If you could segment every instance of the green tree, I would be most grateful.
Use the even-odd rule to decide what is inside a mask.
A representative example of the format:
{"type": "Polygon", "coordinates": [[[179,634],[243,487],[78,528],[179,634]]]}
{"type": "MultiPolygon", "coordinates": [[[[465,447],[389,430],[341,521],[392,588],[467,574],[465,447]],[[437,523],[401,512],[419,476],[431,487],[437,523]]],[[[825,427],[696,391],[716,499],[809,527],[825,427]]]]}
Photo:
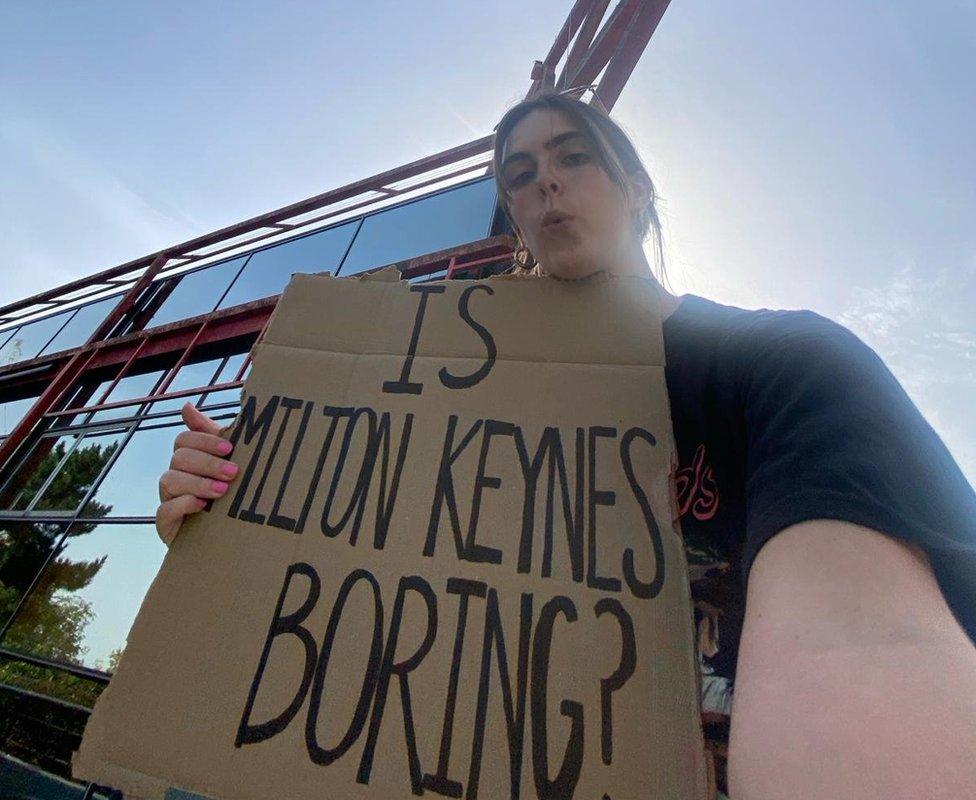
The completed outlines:
{"type": "Polygon", "coordinates": [[[96,668],[101,669],[110,673],[114,673],[122,656],[124,651],[124,647],[120,647],[113,650],[108,654],[106,663],[103,664],[101,659],[96,660],[95,663],[96,668]]]}
{"type": "MultiPolygon", "coordinates": [[[[61,539],[62,525],[32,522],[5,522],[0,531],[0,620],[6,621],[14,610],[16,603],[31,584],[40,566],[50,557],[52,561],[44,578],[48,596],[61,587],[74,592],[88,585],[101,566],[102,561],[90,562],[73,562],[59,557],[67,545],[61,539]]],[[[94,444],[77,448],[63,465],[38,501],[36,510],[72,510],[78,506],[118,447],[118,442],[107,445],[94,444]]],[[[23,507],[40,491],[43,484],[65,457],[65,443],[60,439],[47,453],[33,459],[26,470],[27,476],[16,496],[14,506],[23,507]]],[[[89,517],[103,517],[112,507],[93,501],[86,504],[85,515],[89,517]]],[[[69,539],[93,531],[95,523],[75,524],[69,532],[69,539]]]]}
{"type": "MultiPolygon", "coordinates": [[[[93,616],[90,604],[73,595],[90,584],[105,562],[105,556],[89,561],[73,561],[63,555],[69,540],[90,532],[97,523],[75,524],[64,538],[62,526],[46,523],[8,522],[0,531],[0,619],[8,620],[43,564],[47,565],[3,640],[3,647],[54,660],[79,663],[84,655],[84,631],[93,616]]],[[[36,509],[73,509],[78,506],[118,447],[117,444],[79,446],[64,463],[38,501],[36,509]]],[[[47,670],[20,662],[7,661],[0,664],[0,680],[81,704],[90,704],[98,694],[96,685],[59,671],[47,670]]],[[[43,484],[65,457],[64,440],[58,442],[46,453],[36,459],[19,492],[17,505],[23,506],[39,492],[43,484]]],[[[85,509],[86,516],[101,517],[111,511],[111,506],[91,501],[85,509]]]]}
{"type": "MultiPolygon", "coordinates": [[[[97,523],[75,524],[64,538],[62,525],[21,521],[4,523],[0,529],[0,623],[7,622],[44,563],[48,564],[2,641],[4,648],[59,661],[79,663],[85,654],[84,631],[94,615],[90,604],[74,594],[89,585],[105,563],[105,557],[87,561],[73,561],[64,555],[69,539],[91,532],[97,523]]],[[[0,749],[68,778],[71,751],[77,747],[87,717],[82,712],[0,689],[0,749]]],[[[65,462],[35,506],[39,509],[75,509],[86,495],[119,445],[80,445],[65,462]]],[[[102,690],[102,684],[58,670],[9,659],[0,659],[0,683],[91,708],[102,690]]],[[[66,450],[62,439],[46,452],[37,453],[25,471],[26,478],[19,487],[15,506],[24,507],[63,460],[66,450]]],[[[86,517],[99,518],[111,511],[111,506],[91,501],[85,508],[86,517]]]]}

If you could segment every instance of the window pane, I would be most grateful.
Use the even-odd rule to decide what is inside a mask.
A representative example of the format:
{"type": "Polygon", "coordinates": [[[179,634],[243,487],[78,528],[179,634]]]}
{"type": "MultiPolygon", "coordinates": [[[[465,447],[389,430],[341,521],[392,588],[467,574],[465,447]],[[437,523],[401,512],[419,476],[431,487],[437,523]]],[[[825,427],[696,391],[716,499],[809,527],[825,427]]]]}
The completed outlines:
{"type": "Polygon", "coordinates": [[[2,348],[9,340],[11,336],[17,332],[18,326],[15,325],[12,327],[0,330],[0,348],[2,348]]]}
{"type": "Polygon", "coordinates": [[[293,272],[307,272],[336,271],[358,225],[356,221],[280,244],[254,253],[242,272],[220,304],[220,308],[227,308],[261,298],[280,293],[288,283],[293,272]]]}
{"type": "Polygon", "coordinates": [[[42,437],[6,487],[9,494],[4,503],[4,508],[24,509],[30,503],[49,477],[59,466],[64,459],[67,452],[72,448],[77,437],[73,435],[59,437],[51,436],[42,437]]]}
{"type": "Polygon", "coordinates": [[[168,427],[137,431],[124,447],[121,453],[98,488],[92,500],[82,511],[82,517],[121,516],[153,516],[159,503],[158,482],[160,475],[167,469],[173,450],[173,441],[178,433],[183,429],[182,425],[172,425],[168,427]]]}
{"type": "Polygon", "coordinates": [[[417,283],[438,280],[443,280],[447,278],[447,269],[445,269],[424,275],[415,276],[408,279],[410,283],[417,283]]]}
{"type": "Polygon", "coordinates": [[[214,309],[227,287],[235,277],[246,257],[242,256],[233,260],[221,263],[184,275],[146,327],[155,327],[209,312],[214,309]]]}
{"type": "MultiPolygon", "coordinates": [[[[240,353],[228,357],[214,383],[225,383],[235,381],[242,365],[250,353],[240,353]]],[[[246,377],[250,370],[250,364],[241,377],[242,381],[246,377]]]]}
{"type": "Polygon", "coordinates": [[[342,274],[346,275],[444,249],[456,245],[484,238],[487,234],[495,201],[494,179],[490,178],[456,189],[450,190],[372,215],[366,219],[342,268],[342,274]]]}
{"type": "Polygon", "coordinates": [[[46,353],[53,353],[73,348],[84,344],[95,329],[102,322],[121,300],[122,295],[116,295],[85,306],[80,307],[75,315],[42,351],[46,353]]]}
{"type": "MultiPolygon", "coordinates": [[[[116,402],[150,395],[164,373],[162,370],[135,375],[128,375],[122,378],[103,402],[108,403],[116,402]]],[[[130,417],[136,413],[137,406],[127,406],[118,408],[99,411],[93,414],[92,421],[130,417]]],[[[93,394],[89,405],[100,404],[101,394],[111,385],[111,381],[107,381],[93,394]]]]}
{"type": "Polygon", "coordinates": [[[5,521],[0,524],[0,627],[9,620],[21,598],[56,547],[65,529],[62,525],[5,521]]]}
{"type": "Polygon", "coordinates": [[[48,567],[4,638],[4,646],[22,652],[108,671],[112,670],[143,599],[162,562],[166,549],[152,525],[102,525],[73,525],[62,550],[48,567]]]}
{"type": "MultiPolygon", "coordinates": [[[[238,387],[209,393],[204,395],[201,407],[205,408],[224,403],[234,402],[239,404],[242,388],[238,387]]],[[[214,382],[216,384],[225,383],[234,381],[248,353],[240,353],[228,358],[214,382]]],[[[241,380],[245,380],[250,370],[250,364],[242,376],[241,380]]]]}
{"type": "Polygon", "coordinates": [[[176,391],[210,385],[215,375],[222,364],[223,358],[217,358],[190,364],[184,364],[166,390],[168,392],[176,391]]]}
{"type": "MultiPolygon", "coordinates": [[[[166,389],[166,393],[209,385],[222,360],[220,358],[182,366],[171,383],[166,389]]],[[[187,401],[195,405],[200,398],[198,394],[154,402],[150,410],[153,413],[171,410],[179,410],[187,401]]]]}
{"type": "Polygon", "coordinates": [[[37,399],[37,397],[31,397],[18,400],[8,401],[0,404],[0,435],[8,435],[19,422],[37,399]]]}
{"type": "Polygon", "coordinates": [[[0,365],[13,363],[35,357],[55,335],[76,311],[71,310],[23,325],[20,329],[0,350],[0,365]]]}
{"type": "MultiPolygon", "coordinates": [[[[91,488],[122,443],[127,432],[123,429],[105,433],[94,433],[85,435],[63,463],[53,479],[34,506],[33,511],[73,511],[77,509],[87,492],[91,488]]],[[[111,510],[90,504],[92,508],[91,516],[103,516],[111,510]]]]}

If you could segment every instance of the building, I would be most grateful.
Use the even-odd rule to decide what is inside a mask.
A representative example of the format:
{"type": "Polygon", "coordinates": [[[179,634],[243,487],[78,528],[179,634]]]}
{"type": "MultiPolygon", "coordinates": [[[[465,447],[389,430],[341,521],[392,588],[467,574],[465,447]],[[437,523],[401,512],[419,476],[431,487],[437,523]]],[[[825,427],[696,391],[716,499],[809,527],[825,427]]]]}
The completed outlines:
{"type": "MultiPolygon", "coordinates": [[[[7,770],[0,780],[25,780],[35,789],[16,796],[68,796],[52,776],[69,777],[71,752],[78,747],[90,709],[108,681],[138,608],[166,552],[154,529],[157,483],[182,424],[178,409],[188,400],[218,420],[234,419],[251,350],[292,272],[327,272],[348,276],[396,264],[408,280],[478,278],[509,268],[514,242],[497,202],[491,167],[491,135],[7,305],[0,312],[0,755],[7,770]]],[[[667,0],[623,0],[607,15],[609,0],[576,0],[546,59],[535,63],[530,89],[593,86],[592,94],[611,109],[666,8],[667,0]]]]}

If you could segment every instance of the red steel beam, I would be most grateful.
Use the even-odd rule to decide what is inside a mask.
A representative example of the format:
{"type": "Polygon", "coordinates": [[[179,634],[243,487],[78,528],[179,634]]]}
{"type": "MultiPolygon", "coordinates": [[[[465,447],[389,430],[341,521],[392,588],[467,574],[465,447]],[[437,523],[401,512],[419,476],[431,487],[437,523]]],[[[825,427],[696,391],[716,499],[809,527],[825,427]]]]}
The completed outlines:
{"type": "Polygon", "coordinates": [[[596,94],[607,109],[613,107],[669,5],[670,0],[644,0],[611,58],[602,77],[596,94]]]}
{"type": "Polygon", "coordinates": [[[555,86],[559,90],[574,88],[566,84],[569,76],[575,73],[584,55],[590,46],[604,16],[610,0],[598,0],[591,5],[584,22],[568,55],[561,74],[555,86]]]}
{"type": "Polygon", "coordinates": [[[76,351],[58,372],[25,415],[0,445],[0,466],[6,466],[13,454],[20,446],[37,423],[84,370],[88,367],[105,337],[133,306],[139,296],[168,261],[166,254],[160,254],[155,257],[146,271],[125,295],[121,301],[89,337],[86,346],[76,351]]]}
{"type": "MultiPolygon", "coordinates": [[[[78,348],[50,356],[45,356],[0,368],[0,380],[6,375],[14,376],[26,370],[61,365],[61,369],[75,357],[90,351],[96,353],[86,369],[93,370],[122,366],[136,353],[141,360],[184,350],[193,342],[202,322],[209,321],[195,346],[199,347],[260,332],[277,303],[277,295],[269,297],[161,326],[135,332],[103,342],[91,342],[78,348]]],[[[407,278],[432,273],[448,266],[452,257],[456,260],[455,272],[480,264],[492,262],[513,255],[515,241],[510,235],[501,235],[394,263],[407,278]]],[[[387,265],[369,271],[385,269],[387,265]]]]}
{"type": "Polygon", "coordinates": [[[90,365],[91,370],[108,368],[124,364],[137,348],[142,347],[138,357],[142,360],[185,351],[196,340],[196,346],[200,347],[228,340],[259,333],[276,305],[277,295],[223,311],[218,313],[222,316],[211,316],[204,332],[200,332],[201,323],[207,320],[207,316],[197,317],[116,339],[109,345],[99,349],[90,365]]]}
{"type": "Polygon", "coordinates": [[[576,34],[594,4],[595,0],[576,0],[543,63],[553,69],[566,51],[570,42],[576,34]]]}
{"type": "Polygon", "coordinates": [[[640,0],[622,0],[612,13],[595,38],[576,70],[566,78],[566,86],[572,86],[592,84],[613,54],[627,26],[633,18],[640,4],[640,0]]]}
{"type": "MultiPolygon", "coordinates": [[[[386,184],[398,182],[486,152],[492,148],[493,135],[488,135],[453,148],[422,158],[401,166],[320,194],[195,238],[153,254],[137,259],[40,293],[0,308],[0,315],[7,315],[14,311],[41,303],[57,296],[140,269],[150,267],[158,257],[165,256],[169,259],[184,258],[186,254],[275,224],[331,204],[341,202],[367,191],[383,189],[386,184]]],[[[197,258],[209,258],[213,253],[202,253],[197,258]]],[[[240,242],[235,246],[244,246],[250,242],[240,242]]]]}
{"type": "MultiPolygon", "coordinates": [[[[562,88],[591,84],[605,66],[607,71],[598,93],[604,106],[610,110],[668,5],[667,0],[621,0],[594,41],[594,34],[610,0],[576,0],[544,61],[536,63],[531,93],[543,85],[555,84],[554,69],[573,37],[577,36],[557,85],[562,88]]],[[[99,285],[108,287],[119,282],[120,277],[151,267],[157,258],[164,255],[171,259],[186,259],[183,264],[214,256],[213,252],[191,255],[195,251],[269,227],[277,231],[287,228],[286,220],[372,190],[389,195],[398,191],[386,186],[489,151],[492,147],[493,135],[489,135],[384,172],[197,237],[162,251],[142,257],[20,300],[0,308],[0,320],[14,321],[13,312],[39,305],[58,306],[81,299],[57,300],[67,293],[99,285]]],[[[253,243],[249,240],[233,246],[240,247],[253,243]]]]}

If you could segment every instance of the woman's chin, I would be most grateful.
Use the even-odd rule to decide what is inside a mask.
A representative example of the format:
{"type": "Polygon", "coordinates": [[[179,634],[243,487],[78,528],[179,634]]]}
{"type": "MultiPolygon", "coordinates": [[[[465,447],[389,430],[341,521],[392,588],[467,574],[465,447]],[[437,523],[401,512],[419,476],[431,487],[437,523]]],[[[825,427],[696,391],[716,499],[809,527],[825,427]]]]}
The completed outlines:
{"type": "Polygon", "coordinates": [[[549,264],[543,264],[543,270],[547,275],[564,280],[577,280],[585,278],[603,270],[603,266],[590,262],[588,263],[575,260],[561,260],[555,259],[549,264]]]}

